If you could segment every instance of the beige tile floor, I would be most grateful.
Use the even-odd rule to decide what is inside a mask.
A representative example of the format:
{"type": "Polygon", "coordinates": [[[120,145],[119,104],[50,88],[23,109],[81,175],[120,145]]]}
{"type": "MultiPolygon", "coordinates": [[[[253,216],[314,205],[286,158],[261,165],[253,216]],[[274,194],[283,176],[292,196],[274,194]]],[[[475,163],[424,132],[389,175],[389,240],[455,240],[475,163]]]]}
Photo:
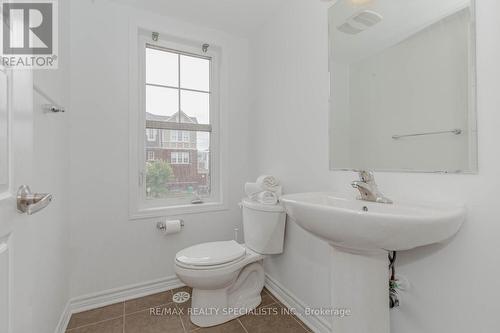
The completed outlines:
{"type": "Polygon", "coordinates": [[[187,332],[206,333],[265,333],[269,332],[276,333],[303,333],[311,331],[296,317],[286,313],[284,305],[278,302],[265,288],[262,293],[262,303],[255,312],[221,325],[209,328],[200,328],[190,322],[187,310],[190,306],[190,301],[180,304],[172,303],[172,295],[179,291],[191,292],[190,288],[186,287],[111,305],[97,309],[75,314],[71,317],[66,333],[183,333],[187,332]],[[156,310],[152,315],[151,309],[156,310]]]}

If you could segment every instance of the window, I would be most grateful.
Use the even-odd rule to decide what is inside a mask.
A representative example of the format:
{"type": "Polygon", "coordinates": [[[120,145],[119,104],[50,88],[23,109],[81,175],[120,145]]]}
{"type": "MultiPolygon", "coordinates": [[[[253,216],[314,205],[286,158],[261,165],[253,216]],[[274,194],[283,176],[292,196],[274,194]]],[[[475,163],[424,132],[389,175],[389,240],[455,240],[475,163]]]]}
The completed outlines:
{"type": "Polygon", "coordinates": [[[197,155],[198,161],[198,172],[201,173],[208,173],[209,171],[209,152],[207,151],[198,151],[198,157],[197,155]]]}
{"type": "MultiPolygon", "coordinates": [[[[129,163],[129,211],[131,219],[137,219],[215,211],[228,209],[227,177],[223,177],[228,165],[227,154],[229,143],[226,136],[228,132],[221,130],[228,120],[227,113],[219,106],[226,105],[221,98],[227,98],[226,94],[221,95],[219,91],[228,91],[228,81],[218,79],[227,77],[228,64],[220,61],[224,43],[217,45],[211,44],[207,51],[202,50],[202,43],[197,41],[198,36],[193,35],[191,40],[176,38],[168,39],[173,30],[160,31],[160,40],[152,41],[152,32],[131,21],[129,75],[130,81],[129,106],[130,146],[129,163]],[[192,204],[199,196],[202,200],[202,204],[192,204]],[[149,151],[154,152],[154,157],[149,151]]],[[[143,22],[149,26],[152,22],[143,22]]]]}
{"type": "Polygon", "coordinates": [[[183,138],[183,142],[190,142],[190,133],[188,131],[184,131],[182,132],[183,138]]]}
{"type": "Polygon", "coordinates": [[[170,137],[170,141],[172,142],[181,143],[181,142],[185,143],[189,143],[190,141],[190,132],[188,131],[171,131],[170,137]]]}
{"type": "Polygon", "coordinates": [[[228,203],[221,194],[227,183],[220,177],[222,161],[220,129],[221,119],[219,107],[219,65],[217,61],[218,51],[203,52],[201,46],[193,47],[191,42],[183,44],[166,41],[152,42],[150,32],[148,37],[142,36],[139,43],[138,55],[139,71],[133,69],[134,61],[131,61],[131,78],[138,78],[138,93],[131,95],[131,128],[135,127],[143,134],[137,136],[139,140],[136,145],[131,141],[131,146],[141,152],[135,164],[135,157],[131,155],[131,185],[134,181],[133,171],[138,170],[139,186],[131,192],[131,215],[135,218],[226,209],[228,203]],[[202,204],[191,203],[200,196],[202,204]],[[139,106],[139,112],[134,114],[134,103],[139,106]]]}
{"type": "Polygon", "coordinates": [[[147,154],[147,160],[150,161],[154,161],[155,159],[155,155],[154,151],[148,151],[147,154]]]}
{"type": "Polygon", "coordinates": [[[177,165],[186,164],[190,164],[190,156],[189,152],[172,152],[171,155],[171,164],[174,165],[179,164],[177,165]]]}
{"type": "Polygon", "coordinates": [[[147,140],[151,142],[156,141],[157,131],[156,129],[146,129],[147,140]]]}
{"type": "Polygon", "coordinates": [[[165,130],[161,130],[162,137],[161,139],[162,143],[168,143],[169,141],[169,137],[168,135],[169,131],[165,130]]]}
{"type": "Polygon", "coordinates": [[[170,134],[170,141],[173,142],[180,142],[179,138],[178,140],[178,135],[179,131],[171,131],[170,134]]]}
{"type": "Polygon", "coordinates": [[[189,152],[181,152],[177,149],[191,149],[205,151],[210,151],[210,100],[211,96],[210,83],[211,59],[206,57],[190,54],[180,50],[173,50],[155,46],[147,45],[145,49],[145,93],[146,131],[161,129],[164,131],[161,149],[165,150],[165,154],[160,154],[155,165],[146,164],[146,199],[151,200],[185,198],[188,202],[200,189],[205,193],[210,193],[210,173],[199,174],[197,160],[191,161],[189,152]],[[191,138],[196,138],[193,148],[189,145],[191,138]],[[170,155],[170,159],[161,157],[170,155]],[[181,164],[183,167],[173,167],[181,164]],[[164,135],[169,131],[169,135],[164,135]]]}

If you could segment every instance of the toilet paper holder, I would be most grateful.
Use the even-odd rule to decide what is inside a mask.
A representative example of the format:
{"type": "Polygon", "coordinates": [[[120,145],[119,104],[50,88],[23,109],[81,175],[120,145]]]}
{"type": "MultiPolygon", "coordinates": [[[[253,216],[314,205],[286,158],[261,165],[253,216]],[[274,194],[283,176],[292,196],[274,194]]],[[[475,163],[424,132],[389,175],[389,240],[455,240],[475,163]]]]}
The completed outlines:
{"type": "MultiPolygon", "coordinates": [[[[166,229],[166,222],[164,221],[160,222],[158,222],[156,226],[158,230],[162,231],[163,233],[166,229]]],[[[181,218],[180,221],[181,228],[184,227],[184,222],[181,218]]]]}

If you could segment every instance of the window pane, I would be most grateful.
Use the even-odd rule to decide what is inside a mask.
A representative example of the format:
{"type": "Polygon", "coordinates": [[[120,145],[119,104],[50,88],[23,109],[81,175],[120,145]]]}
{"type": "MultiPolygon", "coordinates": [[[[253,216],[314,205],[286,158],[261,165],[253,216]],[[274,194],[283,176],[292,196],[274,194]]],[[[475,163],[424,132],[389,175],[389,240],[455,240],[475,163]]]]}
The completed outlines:
{"type": "Polygon", "coordinates": [[[180,56],[181,70],[181,88],[191,89],[198,90],[206,91],[210,91],[210,60],[188,56],[182,55],[180,56]]]}
{"type": "MultiPolygon", "coordinates": [[[[193,198],[197,192],[201,197],[210,195],[210,133],[205,132],[185,131],[175,131],[182,134],[182,139],[189,136],[191,142],[168,142],[160,148],[154,149],[154,160],[146,161],[146,196],[148,200],[159,199],[167,199],[184,198],[188,200],[193,198]]],[[[148,153],[153,150],[150,148],[146,147],[146,156],[152,156],[148,153]]],[[[170,141],[171,134],[164,136],[170,141]]]]}
{"type": "Polygon", "coordinates": [[[177,54],[169,52],[146,48],[146,83],[178,87],[178,83],[179,79],[178,66],[179,59],[177,54]]]}
{"type": "MultiPolygon", "coordinates": [[[[146,86],[146,112],[152,115],[162,116],[169,117],[176,115],[179,109],[178,89],[162,88],[163,87],[146,86]]],[[[164,119],[165,121],[169,121],[178,122],[177,119],[164,119]]]]}
{"type": "MultiPolygon", "coordinates": [[[[188,91],[181,91],[181,110],[190,117],[191,120],[198,124],[210,124],[209,114],[210,106],[210,93],[204,93],[188,91]]],[[[190,122],[183,118],[182,122],[190,122]]]]}

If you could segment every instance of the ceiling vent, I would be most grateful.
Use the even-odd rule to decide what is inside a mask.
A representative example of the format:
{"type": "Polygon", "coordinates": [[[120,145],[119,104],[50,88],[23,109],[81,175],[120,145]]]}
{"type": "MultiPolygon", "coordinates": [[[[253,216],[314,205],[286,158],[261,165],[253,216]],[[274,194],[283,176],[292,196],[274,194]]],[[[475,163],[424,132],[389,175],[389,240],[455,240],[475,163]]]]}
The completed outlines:
{"type": "Polygon", "coordinates": [[[355,14],[351,17],[343,24],[337,27],[338,30],[344,33],[353,35],[358,34],[368,29],[381,22],[383,19],[382,15],[376,12],[368,10],[364,10],[355,14]]]}

